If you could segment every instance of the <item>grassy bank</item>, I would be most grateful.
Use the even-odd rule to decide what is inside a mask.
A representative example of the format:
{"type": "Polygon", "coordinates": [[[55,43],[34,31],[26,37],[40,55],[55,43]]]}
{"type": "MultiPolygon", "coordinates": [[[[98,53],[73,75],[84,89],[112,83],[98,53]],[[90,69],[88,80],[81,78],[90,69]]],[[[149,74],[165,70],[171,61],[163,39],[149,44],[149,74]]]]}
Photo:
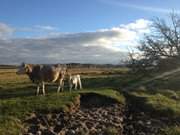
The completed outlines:
{"type": "Polygon", "coordinates": [[[123,104],[124,104],[124,97],[117,92],[109,89],[103,90],[95,90],[91,89],[93,90],[81,90],[83,91],[68,93],[70,92],[64,92],[59,94],[53,93],[49,94],[46,96],[38,96],[20,97],[0,100],[0,118],[1,116],[0,123],[0,134],[12,135],[19,134],[21,131],[23,127],[22,122],[26,116],[33,112],[45,113],[46,112],[57,112],[63,110],[68,111],[68,105],[73,103],[77,96],[81,93],[94,93],[106,96],[114,99],[123,104]],[[10,128],[12,130],[7,130],[10,128]]]}
{"type": "Polygon", "coordinates": [[[180,97],[180,96],[179,92],[172,90],[157,90],[155,91],[137,90],[130,93],[128,93],[128,98],[130,98],[132,103],[133,103],[133,106],[135,106],[139,108],[143,111],[154,117],[158,119],[166,119],[166,121],[170,121],[166,123],[166,128],[162,129],[163,133],[159,135],[180,135],[180,125],[176,123],[180,123],[180,99],[177,97],[180,97]]]}

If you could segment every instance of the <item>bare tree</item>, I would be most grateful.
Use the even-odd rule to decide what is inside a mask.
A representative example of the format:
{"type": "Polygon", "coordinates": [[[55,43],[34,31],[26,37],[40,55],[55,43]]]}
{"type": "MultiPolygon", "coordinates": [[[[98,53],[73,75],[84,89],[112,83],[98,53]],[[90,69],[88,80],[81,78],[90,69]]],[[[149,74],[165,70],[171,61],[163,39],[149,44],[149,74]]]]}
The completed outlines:
{"type": "Polygon", "coordinates": [[[142,59],[139,60],[139,64],[146,66],[150,66],[157,67],[160,62],[161,61],[165,59],[171,59],[175,60],[180,61],[180,15],[179,15],[175,13],[171,13],[168,21],[163,20],[165,19],[156,18],[154,19],[152,24],[150,27],[151,31],[150,33],[145,35],[143,39],[140,42],[140,46],[139,44],[138,49],[142,54],[142,59]]]}

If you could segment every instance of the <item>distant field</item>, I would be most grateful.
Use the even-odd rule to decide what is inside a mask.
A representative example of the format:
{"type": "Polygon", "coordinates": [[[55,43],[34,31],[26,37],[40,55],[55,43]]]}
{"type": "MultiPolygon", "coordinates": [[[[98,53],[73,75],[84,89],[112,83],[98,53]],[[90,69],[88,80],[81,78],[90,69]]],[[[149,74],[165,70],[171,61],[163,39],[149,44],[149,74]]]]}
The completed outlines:
{"type": "Polygon", "coordinates": [[[113,75],[124,74],[128,72],[130,70],[127,68],[71,68],[73,69],[69,69],[68,71],[73,74],[78,74],[90,76],[103,75],[113,75]]]}
{"type": "Polygon", "coordinates": [[[18,67],[14,65],[0,65],[0,69],[14,69],[18,67]]]}

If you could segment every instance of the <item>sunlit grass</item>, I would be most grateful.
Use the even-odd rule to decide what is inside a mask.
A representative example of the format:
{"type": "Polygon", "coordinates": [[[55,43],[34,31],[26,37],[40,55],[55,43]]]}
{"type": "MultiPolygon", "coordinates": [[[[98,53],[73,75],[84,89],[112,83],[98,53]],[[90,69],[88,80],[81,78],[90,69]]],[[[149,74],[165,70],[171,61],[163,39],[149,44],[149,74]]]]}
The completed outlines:
{"type": "Polygon", "coordinates": [[[173,127],[169,127],[165,129],[165,133],[168,135],[180,135],[180,126],[175,126],[173,127]]]}
{"type": "MultiPolygon", "coordinates": [[[[57,86],[54,84],[49,85],[46,87],[47,91],[47,96],[35,96],[36,89],[35,85],[30,82],[29,78],[25,75],[16,76],[16,69],[0,69],[0,134],[5,135],[10,135],[19,134],[23,128],[22,121],[29,113],[36,111],[44,112],[45,111],[49,111],[49,112],[58,110],[67,109],[66,105],[71,104],[76,97],[79,96],[79,93],[95,93],[110,97],[116,99],[119,103],[125,104],[125,99],[123,95],[113,89],[119,90],[122,88],[128,87],[144,80],[141,75],[125,74],[128,72],[124,69],[119,69],[111,71],[97,71],[95,74],[95,71],[88,72],[87,74],[82,74],[82,82],[84,89],[80,91],[73,91],[71,94],[66,86],[65,92],[56,94],[57,86]],[[115,76],[109,76],[108,77],[108,73],[112,74],[112,71],[115,76]],[[117,72],[118,76],[116,76],[117,72]]],[[[144,90],[137,90],[130,93],[133,101],[134,98],[134,103],[138,104],[142,109],[148,112],[152,112],[159,116],[164,116],[170,119],[176,119],[180,118],[180,99],[175,99],[174,96],[180,97],[180,91],[178,90],[179,84],[179,75],[177,74],[170,77],[162,78],[154,81],[156,89],[144,90]],[[175,87],[175,90],[170,89],[175,87]]],[[[168,135],[178,135],[179,131],[178,128],[172,125],[172,127],[165,129],[168,135]]]]}
{"type": "Polygon", "coordinates": [[[166,116],[170,118],[177,119],[175,118],[180,118],[180,103],[179,99],[175,99],[171,96],[173,92],[174,93],[177,93],[174,91],[169,91],[171,90],[165,91],[167,90],[162,91],[162,90],[150,92],[148,91],[139,91],[137,90],[136,92],[132,92],[131,95],[135,97],[142,108],[147,109],[145,110],[151,111],[155,113],[160,116],[166,116]]]}
{"type": "MultiPolygon", "coordinates": [[[[79,91],[74,91],[70,93],[68,89],[66,87],[65,92],[56,94],[56,89],[58,88],[54,85],[48,86],[46,87],[47,91],[47,95],[45,96],[35,96],[36,89],[35,85],[30,82],[27,76],[23,75],[19,76],[15,74],[16,70],[4,69],[5,70],[0,70],[0,134],[5,135],[17,135],[21,133],[23,128],[23,121],[27,115],[33,112],[39,112],[43,113],[48,112],[55,112],[59,111],[64,110],[68,111],[68,105],[73,103],[76,98],[77,97],[78,97],[80,93],[86,93],[88,92],[95,93],[110,97],[115,99],[119,102],[123,104],[124,104],[125,100],[123,96],[118,92],[111,89],[104,88],[104,89],[98,87],[96,88],[86,89],[79,91]]],[[[93,85],[95,83],[90,81],[89,80],[88,85],[84,83],[84,87],[93,85]]],[[[103,79],[102,81],[97,83],[102,83],[103,79]]]]}

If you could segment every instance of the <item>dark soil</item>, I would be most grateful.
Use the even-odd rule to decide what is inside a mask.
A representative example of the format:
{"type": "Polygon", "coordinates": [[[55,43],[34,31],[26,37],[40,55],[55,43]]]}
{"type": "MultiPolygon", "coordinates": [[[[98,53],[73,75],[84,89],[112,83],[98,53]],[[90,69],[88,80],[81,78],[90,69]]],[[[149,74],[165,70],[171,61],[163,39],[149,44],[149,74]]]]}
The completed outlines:
{"type": "Polygon", "coordinates": [[[124,112],[124,122],[123,124],[124,130],[123,134],[126,135],[163,135],[167,135],[166,131],[164,129],[169,126],[176,125],[180,125],[179,120],[174,120],[167,118],[169,117],[161,116],[155,112],[152,111],[150,112],[145,109],[143,110],[142,104],[138,104],[138,102],[133,99],[134,100],[130,100],[133,98],[127,93],[123,93],[126,98],[126,104],[127,104],[126,108],[124,112]]]}
{"type": "Polygon", "coordinates": [[[125,121],[124,126],[124,135],[158,135],[158,134],[163,132],[163,130],[162,130],[166,125],[167,124],[163,121],[156,118],[154,118],[147,113],[146,113],[139,109],[135,107],[131,104],[129,104],[127,110],[125,112],[126,116],[125,114],[124,121],[125,121]]]}
{"type": "Polygon", "coordinates": [[[122,126],[123,118],[123,106],[113,99],[95,94],[89,93],[91,94],[82,94],[80,100],[80,108],[78,109],[74,112],[64,112],[48,113],[44,114],[40,113],[33,113],[25,120],[25,124],[27,125],[26,131],[25,129],[24,134],[33,135],[122,135],[123,129],[123,124],[122,126]]]}
{"type": "Polygon", "coordinates": [[[24,135],[158,135],[159,133],[163,133],[163,128],[167,125],[168,119],[166,118],[156,118],[152,116],[147,112],[144,112],[136,106],[129,100],[127,100],[127,107],[117,103],[114,99],[91,93],[87,94],[82,94],[80,98],[80,106],[75,111],[71,112],[65,112],[61,111],[52,113],[33,113],[29,116],[27,118],[24,122],[26,126],[24,133],[24,135]]]}

